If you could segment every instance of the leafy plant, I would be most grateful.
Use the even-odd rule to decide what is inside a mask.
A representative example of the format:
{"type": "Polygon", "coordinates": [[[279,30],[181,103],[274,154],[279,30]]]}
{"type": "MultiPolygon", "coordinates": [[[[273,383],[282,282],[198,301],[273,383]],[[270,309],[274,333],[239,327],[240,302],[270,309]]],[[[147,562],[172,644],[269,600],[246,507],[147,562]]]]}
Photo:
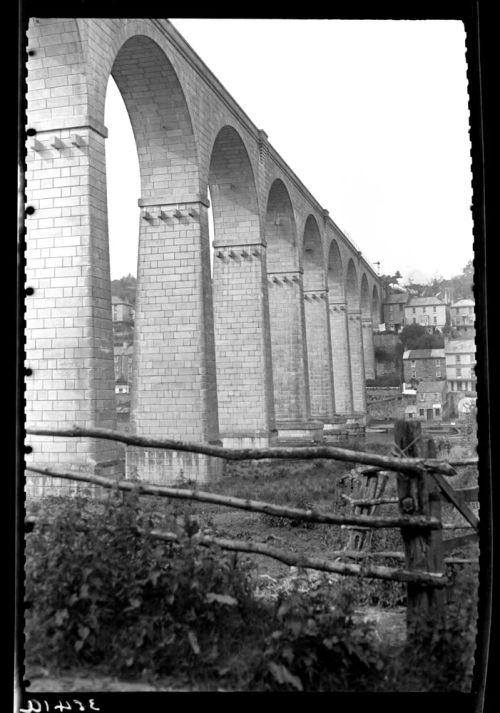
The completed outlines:
{"type": "Polygon", "coordinates": [[[184,524],[185,533],[180,542],[159,541],[151,536],[152,519],[140,508],[137,495],[116,493],[111,501],[101,504],[101,513],[88,501],[78,498],[65,502],[49,523],[41,517],[33,533],[26,538],[26,597],[31,603],[26,619],[26,649],[29,662],[60,667],[85,664],[101,666],[120,674],[137,674],[144,670],[163,673],[173,670],[188,670],[202,660],[205,665],[218,656],[219,646],[224,650],[226,640],[238,641],[238,630],[244,629],[253,604],[246,573],[233,556],[195,545],[189,536],[196,528],[187,515],[184,524]]]}
{"type": "Polygon", "coordinates": [[[373,626],[367,623],[355,623],[353,617],[353,598],[350,592],[342,588],[335,596],[330,586],[321,586],[306,595],[296,592],[285,601],[278,601],[275,616],[274,627],[254,676],[253,685],[258,684],[261,690],[320,691],[370,690],[377,686],[376,682],[385,666],[385,659],[373,635],[373,626]]]}

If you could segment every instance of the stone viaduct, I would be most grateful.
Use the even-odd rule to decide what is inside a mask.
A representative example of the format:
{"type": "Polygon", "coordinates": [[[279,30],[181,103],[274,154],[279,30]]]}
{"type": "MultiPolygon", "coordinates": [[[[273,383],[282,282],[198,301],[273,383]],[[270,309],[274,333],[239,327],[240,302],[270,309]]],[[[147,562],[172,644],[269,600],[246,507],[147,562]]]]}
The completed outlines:
{"type": "MultiPolygon", "coordinates": [[[[28,34],[26,186],[27,283],[35,292],[26,298],[26,364],[33,372],[26,382],[26,421],[28,427],[115,427],[113,349],[106,195],[104,106],[109,75],[113,76],[124,99],[135,134],[141,177],[139,253],[133,378],[132,429],[139,434],[237,446],[319,437],[340,422],[363,422],[366,410],[365,379],[374,376],[372,325],[380,321],[381,284],[373,268],[323,209],[210,71],[166,19],[62,19],[31,19],[28,34]],[[213,277],[210,269],[209,194],[214,218],[213,277]]],[[[64,468],[112,470],[119,452],[110,440],[31,437],[28,462],[64,468]]],[[[204,481],[215,475],[218,459],[189,454],[127,449],[127,471],[154,481],[181,475],[204,481]]],[[[27,486],[37,489],[34,475],[27,486]]]]}

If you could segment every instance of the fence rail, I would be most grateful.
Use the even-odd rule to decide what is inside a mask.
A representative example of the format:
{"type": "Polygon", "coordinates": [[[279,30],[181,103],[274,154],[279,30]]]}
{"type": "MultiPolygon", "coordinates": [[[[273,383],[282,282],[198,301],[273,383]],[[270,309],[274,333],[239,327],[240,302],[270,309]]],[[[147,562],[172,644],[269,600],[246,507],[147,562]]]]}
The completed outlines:
{"type": "MultiPolygon", "coordinates": [[[[103,487],[163,497],[185,499],[291,519],[366,530],[374,528],[397,528],[401,530],[406,552],[363,553],[346,550],[331,553],[336,560],[302,556],[260,543],[211,536],[198,532],[191,538],[202,546],[218,546],[223,549],[267,556],[289,565],[344,575],[397,581],[407,583],[407,622],[413,627],[421,614],[432,615],[437,622],[442,616],[444,604],[442,588],[449,583],[445,573],[445,563],[465,563],[474,561],[466,558],[444,560],[443,553],[451,549],[451,543],[467,543],[477,538],[478,519],[467,504],[477,496],[477,487],[455,491],[443,476],[455,476],[459,467],[478,464],[477,457],[450,462],[437,459],[434,441],[423,442],[420,423],[395,422],[395,441],[401,455],[388,456],[328,446],[249,448],[232,449],[214,444],[191,443],[169,439],[157,439],[127,434],[101,428],[80,428],[60,429],[28,428],[27,435],[79,438],[99,438],[121,442],[130,446],[192,452],[235,461],[273,459],[329,459],[363,465],[350,472],[359,475],[393,475],[397,476],[398,498],[375,497],[362,499],[345,497],[357,511],[349,515],[340,515],[309,509],[294,508],[256,500],[245,499],[192,489],[171,487],[136,480],[118,479],[88,473],[59,471],[44,467],[28,466],[28,471],[50,477],[83,482],[103,487]],[[475,533],[442,541],[441,500],[443,496],[456,507],[475,533]],[[339,562],[341,558],[389,557],[404,561],[403,567],[339,562]],[[360,514],[363,508],[393,503],[399,505],[399,516],[383,516],[372,514],[360,514]]],[[[160,539],[172,541],[179,539],[176,533],[154,530],[149,534],[160,539]]]]}
{"type": "Polygon", "coordinates": [[[117,488],[121,490],[134,491],[144,494],[172,498],[193,500],[238,509],[282,517],[295,520],[309,521],[323,524],[338,525],[356,525],[374,528],[412,527],[418,529],[434,529],[441,528],[441,522],[434,518],[408,516],[390,517],[356,516],[343,516],[319,512],[313,509],[307,510],[282,506],[260,501],[256,501],[185,488],[175,488],[133,480],[118,480],[103,476],[83,473],[55,471],[45,468],[28,467],[29,471],[58,478],[85,482],[107,488],[117,488]]]}
{"type": "MultiPolygon", "coordinates": [[[[196,443],[167,439],[159,439],[127,434],[104,428],[86,428],[74,427],[70,429],[54,429],[28,428],[25,432],[29,435],[35,435],[61,437],[92,437],[116,441],[132,446],[198,453],[228,460],[299,459],[331,459],[374,466],[397,472],[420,473],[424,470],[430,470],[449,476],[458,474],[454,466],[447,462],[436,458],[429,459],[421,458],[399,458],[329,446],[248,448],[234,449],[212,444],[196,443]]],[[[459,460],[455,465],[462,465],[459,460]]]]}

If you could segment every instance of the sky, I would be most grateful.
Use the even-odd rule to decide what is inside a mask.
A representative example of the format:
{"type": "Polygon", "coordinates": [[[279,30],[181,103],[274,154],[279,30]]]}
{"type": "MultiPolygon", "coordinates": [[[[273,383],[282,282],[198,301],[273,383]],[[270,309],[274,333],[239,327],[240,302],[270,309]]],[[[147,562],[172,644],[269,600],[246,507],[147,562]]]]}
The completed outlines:
{"type": "MultiPolygon", "coordinates": [[[[172,23],[256,125],[267,133],[271,144],[337,224],[347,234],[382,275],[400,271],[405,279],[426,280],[438,275],[448,278],[459,273],[473,255],[471,168],[464,26],[460,21],[243,20],[171,19],[172,23]]],[[[108,213],[112,279],[136,272],[139,217],[137,203],[140,193],[137,156],[131,126],[118,90],[111,79],[107,91],[105,122],[110,134],[107,140],[108,213]]]]}

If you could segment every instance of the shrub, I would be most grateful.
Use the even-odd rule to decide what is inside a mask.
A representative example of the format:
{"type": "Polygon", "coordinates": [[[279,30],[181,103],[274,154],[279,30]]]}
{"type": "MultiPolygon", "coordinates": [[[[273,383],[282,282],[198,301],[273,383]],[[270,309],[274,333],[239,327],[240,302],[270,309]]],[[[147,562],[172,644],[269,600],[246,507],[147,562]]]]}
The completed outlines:
{"type": "Polygon", "coordinates": [[[287,599],[279,599],[274,610],[255,598],[249,570],[233,555],[196,545],[190,536],[199,528],[188,512],[184,516],[178,542],[156,540],[150,531],[156,520],[147,501],[140,505],[138,495],[112,492],[108,500],[62,499],[37,506],[38,521],[26,544],[26,598],[31,604],[26,613],[26,638],[27,664],[53,668],[91,667],[120,677],[171,674],[196,681],[197,685],[216,686],[222,678],[226,690],[374,690],[420,691],[467,690],[471,680],[477,608],[477,572],[470,569],[454,569],[452,585],[448,588],[447,620],[439,629],[423,622],[419,637],[396,658],[375,640],[372,625],[353,620],[354,606],[396,604],[403,588],[398,584],[348,578],[335,590],[323,583],[303,594],[296,589],[287,599]]]}
{"type": "Polygon", "coordinates": [[[398,373],[393,373],[391,374],[385,374],[378,376],[374,379],[366,379],[366,387],[399,387],[402,383],[402,379],[398,373]]]}
{"type": "Polygon", "coordinates": [[[471,691],[475,648],[478,599],[478,581],[476,568],[468,568],[449,573],[451,581],[446,590],[446,614],[444,622],[439,626],[435,626],[431,621],[423,619],[419,621],[417,632],[399,657],[394,660],[386,685],[392,690],[406,691],[453,692],[467,692],[471,691]]]}
{"type": "Polygon", "coordinates": [[[209,667],[229,640],[238,641],[238,631],[244,629],[255,605],[251,597],[248,577],[234,557],[216,550],[194,545],[188,536],[193,525],[188,518],[185,524],[186,533],[179,543],[160,541],[150,535],[151,521],[139,507],[137,496],[115,494],[113,499],[101,505],[101,512],[90,502],[77,498],[65,502],[47,528],[42,518],[32,534],[27,537],[26,556],[26,599],[31,602],[26,621],[26,649],[29,663],[60,667],[90,664],[103,667],[116,674],[137,674],[145,670],[160,673],[187,670],[200,664],[209,667]]]}
{"type": "Polygon", "coordinates": [[[373,625],[366,623],[353,623],[353,596],[346,590],[340,589],[335,596],[330,587],[323,586],[306,594],[295,593],[285,601],[278,602],[274,624],[274,629],[268,639],[251,685],[261,690],[320,691],[375,690],[382,671],[385,666],[385,659],[378,646],[373,635],[373,625]]]}

